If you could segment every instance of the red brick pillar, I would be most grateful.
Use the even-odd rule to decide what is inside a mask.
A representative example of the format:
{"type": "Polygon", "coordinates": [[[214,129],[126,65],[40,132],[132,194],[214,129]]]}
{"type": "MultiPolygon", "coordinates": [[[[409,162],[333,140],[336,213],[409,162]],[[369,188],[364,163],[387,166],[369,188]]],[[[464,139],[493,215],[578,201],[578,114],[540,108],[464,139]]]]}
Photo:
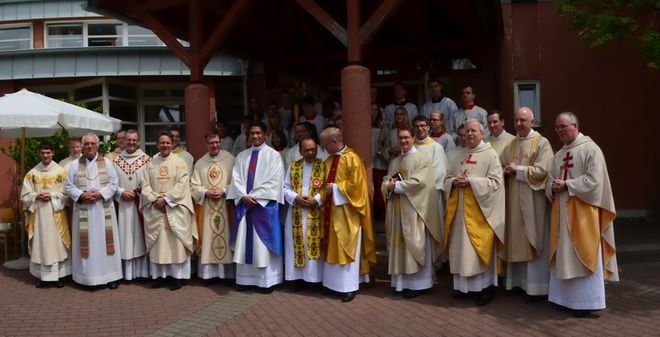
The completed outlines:
{"type": "Polygon", "coordinates": [[[206,85],[195,83],[186,87],[185,92],[186,135],[187,149],[195,159],[202,157],[206,152],[206,144],[203,136],[214,126],[212,121],[214,110],[211,106],[211,91],[206,85]]]}
{"type": "Polygon", "coordinates": [[[343,134],[346,145],[355,149],[363,161],[367,174],[367,180],[370,186],[370,191],[372,187],[371,123],[370,104],[370,72],[368,68],[358,65],[349,65],[342,70],[341,75],[342,106],[343,118],[343,134]]]}

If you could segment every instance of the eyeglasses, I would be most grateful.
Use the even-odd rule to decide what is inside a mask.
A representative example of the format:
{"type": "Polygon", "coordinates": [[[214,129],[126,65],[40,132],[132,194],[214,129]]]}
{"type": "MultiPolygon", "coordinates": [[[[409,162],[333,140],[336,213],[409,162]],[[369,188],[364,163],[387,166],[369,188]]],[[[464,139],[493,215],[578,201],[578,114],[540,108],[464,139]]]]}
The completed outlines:
{"type": "Polygon", "coordinates": [[[575,123],[571,123],[569,124],[565,124],[557,125],[553,128],[557,131],[565,129],[569,127],[570,126],[574,126],[577,124],[575,123]]]}

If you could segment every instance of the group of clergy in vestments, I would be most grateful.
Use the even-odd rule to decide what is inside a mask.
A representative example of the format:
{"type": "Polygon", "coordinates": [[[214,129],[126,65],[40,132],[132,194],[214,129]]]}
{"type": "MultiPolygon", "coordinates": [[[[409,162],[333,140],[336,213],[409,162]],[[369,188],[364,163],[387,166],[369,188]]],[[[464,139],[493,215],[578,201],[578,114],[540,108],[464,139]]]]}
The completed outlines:
{"type": "Polygon", "coordinates": [[[602,152],[590,138],[579,133],[577,117],[569,112],[558,114],[554,127],[564,146],[554,155],[549,141],[531,128],[535,123],[533,111],[523,106],[514,115],[516,137],[491,128],[491,136],[484,141],[484,131],[480,120],[468,120],[463,126],[464,138],[456,149],[440,159],[447,164],[437,164],[437,154],[429,149],[434,146],[423,129],[429,125],[425,117],[418,116],[413,121],[414,130],[400,127],[396,133],[402,153],[391,159],[381,187],[381,192],[387,203],[385,226],[389,253],[389,271],[394,292],[409,298],[433,287],[434,269],[447,260],[453,279],[454,297],[461,297],[476,294],[476,305],[485,305],[492,300],[499,276],[505,280],[505,289],[512,291],[524,291],[531,303],[547,297],[552,302],[569,309],[577,316],[588,315],[591,311],[605,308],[604,280],[618,281],[612,220],[615,212],[605,161],[602,152]]]}
{"type": "Polygon", "coordinates": [[[37,287],[52,283],[61,288],[61,278],[71,274],[75,282],[86,286],[105,285],[114,290],[119,279],[153,278],[160,287],[169,278],[172,291],[181,288],[181,280],[191,278],[191,256],[197,255],[197,274],[202,279],[235,278],[240,291],[256,285],[266,294],[285,279],[321,283],[345,302],[353,299],[361,281],[368,281],[369,266],[375,264],[375,252],[368,191],[363,163],[354,151],[344,145],[339,128],[330,128],[320,135],[325,148],[333,154],[327,163],[317,158],[318,142],[310,138],[299,145],[301,160],[292,162],[286,174],[280,154],[264,144],[266,130],[264,123],[255,123],[248,128],[251,146],[235,157],[220,148],[220,138],[216,131],[206,134],[207,153],[191,167],[184,158],[185,150],[172,149],[173,139],[171,132],[162,132],[157,139],[158,154],[151,158],[139,149],[139,134],[133,129],[122,134],[122,150],[110,155],[113,159],[97,155],[99,138],[92,134],[83,137],[84,154],[63,168],[52,161],[53,148],[45,143],[40,151],[42,162],[26,176],[21,194],[25,210],[29,212],[28,228],[31,257],[31,273],[39,279],[37,287]],[[286,198],[289,207],[284,230],[280,223],[280,206],[286,198]],[[67,201],[71,212],[71,228],[66,210],[67,201]]]}
{"type": "MultiPolygon", "coordinates": [[[[21,196],[28,218],[32,273],[42,281],[56,281],[73,271],[73,280],[84,285],[106,284],[115,289],[117,280],[145,277],[173,279],[170,289],[180,289],[182,279],[190,278],[190,257],[198,254],[198,276],[204,279],[235,278],[240,291],[254,285],[267,292],[285,279],[320,284],[341,295],[342,301],[352,301],[361,281],[368,280],[369,267],[375,263],[370,203],[363,163],[354,151],[344,145],[341,130],[333,126],[323,131],[320,142],[329,155],[325,161],[318,158],[318,143],[310,138],[299,143],[300,159],[289,164],[286,172],[279,153],[264,144],[266,129],[262,123],[255,123],[248,128],[252,146],[235,157],[220,149],[218,133],[206,134],[208,152],[192,167],[172,150],[172,136],[165,132],[158,137],[159,154],[151,158],[139,149],[139,136],[132,130],[126,133],[127,147],[112,160],[97,156],[98,138],[89,134],[82,139],[86,154],[63,169],[52,162],[52,149],[40,148],[42,162],[26,175],[21,196]],[[66,213],[67,195],[72,201],[72,234],[69,230],[66,213]],[[283,229],[280,223],[280,204],[288,204],[283,229]]],[[[603,279],[618,280],[612,222],[615,212],[603,153],[591,139],[579,133],[577,118],[572,112],[557,115],[555,129],[565,146],[554,156],[548,141],[533,129],[533,111],[523,107],[515,113],[516,137],[492,133],[489,140],[509,139],[496,147],[484,141],[481,122],[469,119],[464,125],[464,144],[445,156],[442,146],[417,131],[429,125],[426,117],[414,118],[415,131],[403,127],[396,132],[402,154],[392,158],[380,189],[387,203],[386,226],[391,284],[395,292],[411,298],[432,287],[435,268],[448,260],[457,297],[477,291],[477,304],[490,303],[499,275],[504,276],[506,289],[522,288],[531,298],[548,295],[550,301],[582,313],[605,308],[603,279]]]]}

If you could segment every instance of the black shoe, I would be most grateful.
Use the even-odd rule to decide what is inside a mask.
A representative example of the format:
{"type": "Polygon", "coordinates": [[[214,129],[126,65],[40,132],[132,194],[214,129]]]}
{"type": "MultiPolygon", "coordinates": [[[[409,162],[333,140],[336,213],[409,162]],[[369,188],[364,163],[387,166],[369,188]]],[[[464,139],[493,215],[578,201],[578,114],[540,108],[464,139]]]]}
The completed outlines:
{"type": "Polygon", "coordinates": [[[251,287],[246,285],[242,285],[236,284],[235,289],[237,290],[235,291],[244,292],[250,290],[251,287]]]}
{"type": "Polygon", "coordinates": [[[269,294],[273,292],[274,291],[274,287],[272,285],[271,287],[265,288],[260,288],[262,294],[269,294]]]}
{"type": "Polygon", "coordinates": [[[352,301],[355,297],[357,292],[353,291],[352,292],[342,293],[341,298],[341,302],[346,303],[352,301]]]}
{"type": "Polygon", "coordinates": [[[38,280],[36,283],[35,287],[38,288],[44,288],[46,286],[46,282],[44,281],[38,280]]]}
{"type": "Polygon", "coordinates": [[[591,310],[582,310],[572,309],[571,311],[574,317],[579,318],[583,318],[587,317],[591,315],[591,310]]]}
{"type": "Polygon", "coordinates": [[[409,299],[414,298],[420,295],[423,292],[420,290],[408,290],[403,294],[403,298],[409,299]]]}
{"type": "Polygon", "coordinates": [[[108,288],[113,290],[118,288],[118,283],[115,281],[114,281],[107,283],[107,286],[108,288]]]}
{"type": "Polygon", "coordinates": [[[151,288],[153,288],[154,289],[163,287],[165,283],[165,279],[163,278],[158,278],[154,280],[151,286],[151,288]]]}
{"type": "Polygon", "coordinates": [[[169,289],[169,290],[174,291],[181,289],[182,285],[182,280],[180,279],[173,278],[170,284],[169,289]]]}
{"type": "Polygon", "coordinates": [[[526,298],[526,302],[529,303],[538,303],[547,300],[547,296],[543,295],[527,295],[526,298]]]}
{"type": "Polygon", "coordinates": [[[467,298],[471,295],[468,293],[464,293],[458,290],[453,290],[452,294],[452,298],[457,299],[462,299],[467,298]]]}
{"type": "Polygon", "coordinates": [[[55,287],[59,288],[63,288],[63,284],[62,281],[59,280],[55,282],[54,285],[55,287]]]}
{"type": "Polygon", "coordinates": [[[482,290],[478,295],[476,300],[475,303],[477,306],[483,306],[488,304],[493,300],[494,294],[494,290],[492,286],[482,290]]]}
{"type": "Polygon", "coordinates": [[[392,294],[395,295],[401,295],[405,294],[405,290],[399,291],[395,290],[397,289],[395,288],[392,289],[392,294]]]}

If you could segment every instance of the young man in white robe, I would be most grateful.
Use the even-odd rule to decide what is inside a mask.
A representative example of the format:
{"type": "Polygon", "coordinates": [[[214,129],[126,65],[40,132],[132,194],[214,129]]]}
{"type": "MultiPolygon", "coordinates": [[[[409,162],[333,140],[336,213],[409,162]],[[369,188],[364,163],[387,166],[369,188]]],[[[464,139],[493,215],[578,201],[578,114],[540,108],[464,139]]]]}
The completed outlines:
{"type": "Polygon", "coordinates": [[[481,123],[485,138],[489,137],[489,132],[487,128],[487,111],[476,105],[474,102],[476,96],[473,87],[469,85],[462,88],[461,95],[463,106],[454,113],[450,121],[450,127],[448,128],[455,138],[457,135],[457,128],[465,123],[470,119],[476,119],[481,123]]]}
{"type": "Polygon", "coordinates": [[[447,130],[446,125],[448,119],[444,117],[444,113],[440,111],[434,111],[430,113],[429,121],[431,126],[430,137],[443,146],[446,154],[454,150],[456,146],[452,136],[447,130]]]}
{"type": "Polygon", "coordinates": [[[145,232],[145,243],[150,263],[150,276],[155,280],[154,287],[161,287],[166,280],[170,279],[169,289],[174,291],[182,288],[182,280],[191,278],[191,257],[194,252],[197,238],[197,228],[194,217],[194,209],[190,192],[190,183],[187,165],[182,158],[172,153],[173,138],[169,132],[161,132],[157,141],[159,156],[155,157],[147,164],[147,168],[143,171],[141,183],[142,187],[140,206],[144,216],[145,232]]]}
{"type": "Polygon", "coordinates": [[[507,183],[506,196],[506,218],[504,248],[500,255],[506,263],[505,288],[510,291],[520,287],[527,295],[527,300],[531,302],[542,300],[548,292],[549,272],[547,255],[549,234],[549,214],[546,209],[548,205],[544,192],[547,175],[553,156],[552,148],[548,140],[532,128],[536,121],[533,112],[527,107],[521,107],[515,112],[514,123],[517,135],[504,149],[501,158],[507,183]]]}
{"type": "Polygon", "coordinates": [[[235,161],[234,156],[226,150],[221,149],[221,138],[218,131],[209,131],[205,138],[208,152],[195,163],[191,183],[191,192],[195,207],[199,238],[197,252],[198,259],[197,270],[198,277],[210,283],[218,279],[235,279],[235,267],[233,263],[233,255],[229,245],[230,233],[230,220],[227,204],[226,195],[231,182],[231,176],[235,161]]]}
{"type": "Polygon", "coordinates": [[[488,114],[487,118],[488,124],[488,128],[490,132],[490,136],[486,137],[483,141],[490,143],[497,153],[501,156],[504,149],[515,137],[515,136],[507,132],[504,128],[505,123],[502,115],[499,110],[494,109],[488,114]]]}
{"type": "Polygon", "coordinates": [[[431,98],[423,104],[422,108],[419,114],[431,119],[431,112],[443,112],[444,116],[446,120],[451,120],[453,115],[458,109],[456,103],[450,98],[443,95],[443,88],[440,79],[429,79],[427,83],[428,88],[431,98]]]}
{"type": "Polygon", "coordinates": [[[151,158],[140,149],[140,138],[137,130],[127,130],[125,136],[125,144],[124,149],[113,161],[118,177],[118,187],[114,198],[117,203],[118,211],[118,219],[124,279],[128,281],[140,278],[149,279],[149,264],[146,252],[144,233],[144,220],[139,208],[139,204],[141,189],[141,176],[151,158]]]}
{"type": "Polygon", "coordinates": [[[183,146],[180,142],[181,140],[181,132],[178,126],[172,126],[169,131],[172,137],[172,148],[171,153],[175,154],[181,157],[184,161],[188,167],[189,175],[192,175],[192,172],[194,164],[194,159],[192,155],[183,146]]]}
{"type": "Polygon", "coordinates": [[[64,183],[66,179],[66,171],[52,160],[54,149],[52,145],[47,143],[41,143],[39,147],[39,154],[41,162],[25,175],[21,191],[21,201],[26,214],[28,245],[30,256],[30,273],[37,278],[36,288],[40,288],[52,284],[59,288],[63,286],[60,279],[71,274],[71,237],[68,219],[64,209],[66,202],[68,198],[64,192],[64,183]]]}
{"type": "Polygon", "coordinates": [[[313,139],[308,138],[301,141],[297,147],[303,159],[291,163],[288,171],[284,178],[283,191],[288,210],[285,223],[284,238],[285,270],[285,281],[294,281],[293,290],[297,291],[303,288],[305,283],[318,283],[323,281],[323,262],[320,258],[322,229],[322,219],[321,212],[323,188],[325,184],[326,171],[325,162],[317,158],[317,144],[313,139]]]}
{"type": "MultiPolygon", "coordinates": [[[[440,234],[439,238],[442,247],[445,243],[442,241],[444,228],[444,221],[446,198],[444,191],[444,184],[448,163],[443,146],[436,142],[429,136],[430,126],[430,122],[428,118],[424,116],[418,116],[413,119],[414,141],[414,147],[428,158],[431,164],[434,181],[434,187],[437,195],[436,202],[436,211],[439,216],[439,220],[437,224],[432,224],[432,226],[437,226],[440,234]]],[[[438,261],[440,267],[447,259],[440,249],[441,255],[438,261]]]]}
{"type": "Polygon", "coordinates": [[[280,154],[265,144],[266,128],[264,122],[253,122],[248,128],[250,147],[237,155],[232,174],[232,183],[226,197],[233,200],[236,206],[236,212],[231,226],[230,245],[234,252],[233,260],[236,264],[236,282],[238,291],[244,291],[253,286],[259,287],[263,293],[271,293],[275,285],[282,283],[284,278],[283,261],[282,229],[279,220],[279,204],[283,203],[282,189],[284,170],[280,154]]]}
{"type": "Polygon", "coordinates": [[[494,295],[494,286],[498,286],[496,259],[497,251],[501,249],[504,235],[505,199],[502,167],[497,154],[488,143],[483,142],[483,128],[479,120],[471,119],[465,123],[466,137],[466,147],[458,151],[449,167],[445,181],[445,189],[448,193],[447,210],[445,220],[445,244],[449,259],[450,271],[453,275],[454,293],[455,297],[462,297],[471,292],[477,292],[476,305],[484,305],[490,303],[494,295]]]}
{"type": "Polygon", "coordinates": [[[395,100],[393,103],[389,104],[384,108],[383,115],[383,119],[389,129],[392,129],[396,127],[395,122],[395,111],[397,107],[404,107],[408,113],[408,121],[412,121],[419,113],[416,105],[406,99],[407,91],[405,86],[403,82],[396,82],[393,86],[393,93],[395,100]]]}
{"type": "Polygon", "coordinates": [[[63,159],[58,163],[61,167],[66,169],[66,167],[69,163],[73,161],[77,161],[82,155],[82,148],[81,139],[77,137],[72,137],[74,138],[69,138],[68,143],[68,148],[69,156],[63,159]]]}
{"type": "Polygon", "coordinates": [[[313,97],[307,96],[301,101],[301,109],[304,114],[300,117],[298,122],[306,122],[310,123],[315,126],[317,135],[322,132],[326,124],[325,118],[320,114],[316,113],[314,106],[315,105],[313,97]]]}
{"type": "Polygon", "coordinates": [[[217,132],[220,139],[220,149],[224,150],[231,153],[233,149],[234,144],[234,140],[229,136],[229,129],[227,123],[223,121],[219,121],[216,125],[217,125],[217,132]]]}
{"type": "Polygon", "coordinates": [[[580,317],[588,316],[593,310],[600,310],[606,308],[604,281],[619,281],[613,223],[616,213],[611,187],[604,155],[598,146],[591,138],[580,133],[577,116],[569,112],[562,112],[555,118],[555,129],[564,146],[555,155],[548,177],[546,188],[546,195],[552,202],[549,258],[551,271],[548,297],[549,301],[572,310],[574,315],[580,317]]]}
{"type": "Polygon", "coordinates": [[[66,192],[73,202],[72,219],[72,268],[73,280],[77,283],[87,286],[93,286],[107,284],[108,288],[115,289],[119,286],[117,281],[123,278],[118,228],[114,204],[112,199],[116,192],[118,180],[112,161],[98,154],[99,138],[93,134],[88,134],[83,137],[84,156],[76,162],[69,163],[65,188],[66,192]]]}
{"type": "Polygon", "coordinates": [[[390,163],[387,176],[383,180],[381,187],[382,194],[388,199],[385,226],[389,256],[388,272],[391,276],[391,286],[395,294],[403,294],[403,298],[414,298],[424,291],[433,288],[434,264],[440,257],[443,248],[440,227],[440,215],[436,209],[438,194],[436,189],[434,168],[426,155],[413,146],[413,135],[411,129],[398,129],[398,137],[401,150],[401,154],[393,159],[390,163]]]}

